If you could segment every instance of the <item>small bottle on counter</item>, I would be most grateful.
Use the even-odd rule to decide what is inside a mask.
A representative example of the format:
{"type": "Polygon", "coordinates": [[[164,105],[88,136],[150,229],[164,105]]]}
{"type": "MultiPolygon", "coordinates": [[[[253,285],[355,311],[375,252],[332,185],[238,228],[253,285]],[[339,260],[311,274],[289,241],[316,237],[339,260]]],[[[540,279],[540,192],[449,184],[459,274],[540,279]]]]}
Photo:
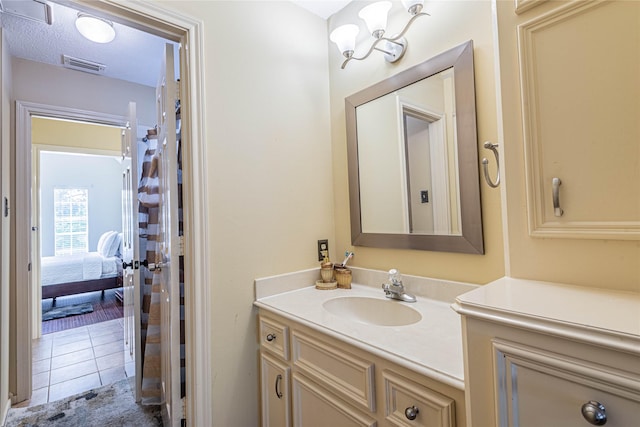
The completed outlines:
{"type": "Polygon", "coordinates": [[[320,265],[321,280],[316,281],[316,288],[324,290],[337,289],[337,283],[334,277],[334,265],[329,259],[327,251],[323,251],[322,254],[324,258],[320,265]]]}

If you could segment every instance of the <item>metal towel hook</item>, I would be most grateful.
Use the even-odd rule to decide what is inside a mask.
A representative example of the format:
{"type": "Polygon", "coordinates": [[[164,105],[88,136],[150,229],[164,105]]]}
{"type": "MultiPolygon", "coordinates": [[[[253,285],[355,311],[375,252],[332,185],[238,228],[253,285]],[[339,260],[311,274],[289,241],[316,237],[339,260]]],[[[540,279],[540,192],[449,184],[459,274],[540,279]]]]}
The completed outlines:
{"type": "Polygon", "coordinates": [[[497,175],[495,183],[489,178],[488,165],[489,161],[485,158],[482,159],[482,163],[483,167],[484,177],[487,183],[490,187],[495,188],[499,186],[500,182],[500,170],[499,155],[497,150],[498,144],[487,141],[484,144],[484,148],[493,151],[496,161],[497,175]]]}

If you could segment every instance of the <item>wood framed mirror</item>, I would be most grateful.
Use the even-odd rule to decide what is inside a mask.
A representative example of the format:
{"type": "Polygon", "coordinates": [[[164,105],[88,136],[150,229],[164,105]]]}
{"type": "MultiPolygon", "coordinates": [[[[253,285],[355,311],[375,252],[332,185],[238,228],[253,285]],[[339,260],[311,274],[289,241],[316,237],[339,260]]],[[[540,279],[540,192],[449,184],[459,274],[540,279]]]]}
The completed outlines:
{"type": "Polygon", "coordinates": [[[347,143],[352,245],[359,246],[484,254],[479,180],[473,52],[473,41],[468,41],[346,98],[347,143]]]}

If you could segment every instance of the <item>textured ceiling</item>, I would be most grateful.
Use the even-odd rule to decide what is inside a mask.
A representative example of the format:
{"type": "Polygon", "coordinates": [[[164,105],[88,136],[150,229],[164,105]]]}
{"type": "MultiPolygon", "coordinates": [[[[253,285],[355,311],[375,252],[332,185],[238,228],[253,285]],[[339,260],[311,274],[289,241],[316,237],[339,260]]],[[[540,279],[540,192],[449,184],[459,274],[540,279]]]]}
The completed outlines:
{"type": "Polygon", "coordinates": [[[39,62],[62,66],[62,54],[106,65],[105,76],[155,87],[161,65],[161,61],[165,39],[115,23],[116,37],[113,42],[106,44],[95,43],[83,38],[75,28],[75,19],[78,11],[49,1],[52,8],[53,21],[52,25],[1,12],[0,19],[12,56],[39,62]]]}
{"type": "MultiPolygon", "coordinates": [[[[158,37],[114,22],[116,37],[111,43],[101,44],[84,39],[75,28],[75,20],[78,11],[52,1],[47,1],[52,9],[53,22],[50,26],[44,22],[32,20],[6,13],[0,13],[0,25],[3,27],[11,55],[20,58],[59,66],[63,64],[62,56],[66,55],[107,65],[104,76],[128,81],[149,86],[155,86],[161,65],[161,57],[165,40],[158,37]]],[[[351,0],[291,0],[296,4],[325,19],[345,6],[351,0]]],[[[8,7],[12,0],[0,0],[8,7]]]]}

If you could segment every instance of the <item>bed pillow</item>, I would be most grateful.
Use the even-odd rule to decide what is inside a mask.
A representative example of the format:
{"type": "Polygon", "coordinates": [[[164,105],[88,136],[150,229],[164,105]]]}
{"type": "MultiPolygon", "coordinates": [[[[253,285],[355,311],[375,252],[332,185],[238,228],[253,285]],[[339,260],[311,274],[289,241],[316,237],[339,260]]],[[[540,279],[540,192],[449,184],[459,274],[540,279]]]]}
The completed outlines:
{"type": "Polygon", "coordinates": [[[114,232],[110,231],[107,231],[100,236],[97,246],[96,251],[102,255],[105,251],[105,242],[109,236],[114,232]]]}
{"type": "Polygon", "coordinates": [[[118,233],[118,237],[117,239],[119,243],[118,246],[115,256],[122,258],[123,254],[123,233],[118,233]]]}
{"type": "Polygon", "coordinates": [[[120,245],[120,241],[118,232],[114,231],[111,231],[103,234],[102,236],[107,235],[100,246],[100,240],[98,246],[98,251],[102,256],[107,257],[111,257],[115,256],[117,252],[120,245]]]}

